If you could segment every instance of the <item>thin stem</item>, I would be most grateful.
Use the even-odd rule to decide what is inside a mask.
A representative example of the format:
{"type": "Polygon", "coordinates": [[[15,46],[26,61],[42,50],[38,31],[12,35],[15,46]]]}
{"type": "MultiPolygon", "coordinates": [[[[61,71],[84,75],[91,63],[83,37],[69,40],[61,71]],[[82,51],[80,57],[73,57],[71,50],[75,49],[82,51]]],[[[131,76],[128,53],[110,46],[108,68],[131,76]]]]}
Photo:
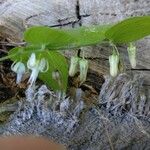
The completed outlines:
{"type": "Polygon", "coordinates": [[[0,58],[0,61],[5,61],[3,60],[9,59],[17,55],[18,54],[13,54],[11,55],[10,55],[0,58]]]}
{"type": "Polygon", "coordinates": [[[111,47],[112,45],[113,51],[113,53],[117,53],[115,54],[119,55],[119,53],[118,49],[115,44],[110,41],[109,43],[111,47]]]}

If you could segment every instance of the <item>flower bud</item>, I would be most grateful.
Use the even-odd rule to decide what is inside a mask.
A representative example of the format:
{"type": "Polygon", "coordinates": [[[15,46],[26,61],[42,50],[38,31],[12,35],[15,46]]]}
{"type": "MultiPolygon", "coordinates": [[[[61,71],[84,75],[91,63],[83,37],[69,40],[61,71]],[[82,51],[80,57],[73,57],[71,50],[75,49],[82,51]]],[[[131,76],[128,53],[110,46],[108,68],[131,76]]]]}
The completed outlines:
{"type": "Polygon", "coordinates": [[[130,63],[132,68],[135,68],[136,66],[136,47],[131,43],[129,47],[127,49],[130,63]]]}
{"type": "Polygon", "coordinates": [[[59,79],[60,81],[60,74],[57,70],[52,72],[52,77],[53,79],[58,81],[59,79]]]}
{"type": "Polygon", "coordinates": [[[61,76],[58,70],[56,70],[52,72],[52,80],[53,78],[56,82],[57,80],[57,82],[59,86],[62,86],[61,77],[61,76]]]}
{"type": "Polygon", "coordinates": [[[35,67],[36,63],[36,57],[35,53],[32,53],[30,57],[27,62],[27,66],[29,69],[33,69],[31,68],[35,67]]]}
{"type": "Polygon", "coordinates": [[[117,76],[118,72],[119,58],[120,57],[116,54],[111,54],[113,55],[109,56],[110,72],[110,75],[114,77],[117,76]]]}
{"type": "Polygon", "coordinates": [[[69,76],[73,77],[77,72],[78,70],[78,66],[79,58],[77,57],[73,57],[75,56],[71,57],[71,61],[69,71],[69,76]]]}
{"type": "Polygon", "coordinates": [[[49,68],[49,64],[47,60],[44,58],[42,58],[39,63],[39,70],[42,72],[47,72],[49,68]]]}
{"type": "Polygon", "coordinates": [[[80,80],[82,84],[84,81],[86,81],[87,74],[88,68],[88,61],[86,59],[82,59],[79,61],[80,69],[80,80]]]}

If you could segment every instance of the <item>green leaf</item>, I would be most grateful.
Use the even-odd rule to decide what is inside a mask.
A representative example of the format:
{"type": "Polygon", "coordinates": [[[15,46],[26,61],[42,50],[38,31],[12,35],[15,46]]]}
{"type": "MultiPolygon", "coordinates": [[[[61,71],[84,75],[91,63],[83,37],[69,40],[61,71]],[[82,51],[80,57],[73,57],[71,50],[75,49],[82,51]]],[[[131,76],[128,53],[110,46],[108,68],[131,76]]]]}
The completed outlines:
{"type": "Polygon", "coordinates": [[[138,40],[146,36],[150,35],[150,16],[145,16],[141,17],[135,17],[127,19],[113,26],[108,30],[107,29],[105,36],[106,34],[106,38],[110,40],[114,43],[127,43],[132,42],[136,40],[138,40]]]}
{"type": "Polygon", "coordinates": [[[23,52],[24,52],[24,48],[22,47],[16,47],[14,48],[9,51],[8,56],[12,56],[11,55],[14,57],[9,58],[13,61],[20,61],[22,56],[23,58],[26,57],[23,52]]]}
{"type": "Polygon", "coordinates": [[[29,46],[27,47],[16,47],[10,50],[8,54],[8,56],[11,60],[16,61],[21,61],[25,63],[29,58],[32,52],[33,53],[41,53],[41,51],[40,47],[29,46]]]}
{"type": "Polygon", "coordinates": [[[54,47],[56,46],[67,45],[73,40],[71,35],[66,34],[63,30],[59,29],[56,29],[43,26],[34,26],[36,27],[32,27],[28,29],[24,32],[24,40],[28,43],[32,45],[45,45],[45,46],[49,44],[50,46],[54,47]]]}
{"type": "Polygon", "coordinates": [[[16,54],[10,54],[12,55],[5,56],[1,58],[0,57],[0,61],[4,61],[5,60],[10,59],[16,56],[16,54]]]}
{"type": "Polygon", "coordinates": [[[68,64],[64,56],[58,52],[56,51],[45,51],[47,52],[43,52],[42,55],[44,57],[48,60],[49,66],[49,67],[48,71],[44,73],[40,73],[39,76],[39,78],[43,81],[50,87],[54,90],[61,90],[66,91],[67,87],[68,75],[68,64]],[[52,76],[52,72],[55,72],[53,71],[58,71],[60,75],[60,83],[62,84],[59,84],[58,80],[54,80],[52,76]]]}
{"type": "Polygon", "coordinates": [[[75,48],[88,45],[100,43],[101,41],[105,39],[105,32],[111,27],[108,25],[104,25],[102,26],[96,26],[86,27],[82,27],[71,29],[63,29],[65,30],[59,29],[55,29],[47,27],[42,26],[38,26],[30,28],[26,31],[25,30],[24,37],[25,41],[31,45],[38,45],[40,46],[45,45],[47,49],[55,50],[75,48]]]}
{"type": "Polygon", "coordinates": [[[66,30],[66,34],[67,32],[68,34],[73,36],[75,40],[74,42],[73,40],[71,44],[70,42],[70,47],[74,48],[83,46],[87,46],[100,43],[105,39],[105,33],[110,27],[110,25],[94,25],[96,26],[82,27],[66,30]]]}

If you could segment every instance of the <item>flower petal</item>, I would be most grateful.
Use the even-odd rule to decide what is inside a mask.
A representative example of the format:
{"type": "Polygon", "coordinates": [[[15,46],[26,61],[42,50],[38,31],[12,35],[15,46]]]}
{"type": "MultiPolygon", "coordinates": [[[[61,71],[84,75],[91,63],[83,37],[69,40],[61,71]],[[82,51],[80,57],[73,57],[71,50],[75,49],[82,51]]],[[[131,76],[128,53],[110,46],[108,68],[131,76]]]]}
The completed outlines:
{"type": "Polygon", "coordinates": [[[49,68],[49,64],[47,60],[44,58],[43,57],[40,61],[39,66],[38,66],[40,71],[43,72],[47,72],[49,68]]]}
{"type": "Polygon", "coordinates": [[[18,72],[16,80],[16,84],[19,84],[21,82],[23,74],[19,73],[18,72]]]}
{"type": "Polygon", "coordinates": [[[35,53],[32,53],[30,57],[27,62],[27,66],[29,69],[33,69],[31,68],[35,67],[36,63],[36,57],[35,53]]]}
{"type": "Polygon", "coordinates": [[[69,76],[73,77],[76,73],[77,73],[78,69],[79,58],[77,57],[71,57],[71,59],[69,71],[69,76]]]}
{"type": "Polygon", "coordinates": [[[29,82],[31,87],[34,83],[35,84],[37,78],[39,73],[39,69],[36,67],[32,69],[32,72],[28,81],[28,84],[29,82]]]}
{"type": "Polygon", "coordinates": [[[82,59],[79,61],[80,69],[80,80],[82,84],[84,81],[86,81],[87,74],[88,68],[88,61],[86,59],[82,59]]]}
{"type": "Polygon", "coordinates": [[[127,49],[130,63],[132,68],[135,68],[136,66],[136,48],[131,42],[130,45],[127,49]]]}
{"type": "Polygon", "coordinates": [[[114,54],[110,56],[109,57],[110,71],[110,75],[114,77],[117,76],[118,72],[119,58],[120,57],[116,54],[114,54]]]}
{"type": "Polygon", "coordinates": [[[14,62],[11,66],[12,71],[13,71],[18,74],[17,75],[16,83],[19,84],[21,81],[22,77],[25,72],[25,65],[21,62],[16,62],[18,63],[14,62]]]}

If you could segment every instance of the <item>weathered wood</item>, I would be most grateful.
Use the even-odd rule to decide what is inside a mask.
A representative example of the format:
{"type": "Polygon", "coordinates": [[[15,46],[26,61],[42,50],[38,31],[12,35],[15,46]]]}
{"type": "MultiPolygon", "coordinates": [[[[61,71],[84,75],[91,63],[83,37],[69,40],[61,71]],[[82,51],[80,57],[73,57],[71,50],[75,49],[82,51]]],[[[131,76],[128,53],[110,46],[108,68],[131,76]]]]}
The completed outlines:
{"type": "Polygon", "coordinates": [[[79,0],[80,2],[80,12],[81,16],[85,16],[86,14],[86,17],[83,17],[83,24],[93,24],[106,23],[115,22],[122,19],[130,16],[143,15],[149,15],[150,13],[150,8],[149,10],[150,5],[150,1],[149,0],[143,1],[145,0],[112,0],[114,1],[110,0],[79,0]]]}
{"type": "Polygon", "coordinates": [[[36,90],[31,87],[26,91],[26,99],[20,102],[15,113],[11,115],[10,119],[4,127],[5,128],[0,128],[0,133],[3,133],[3,135],[27,135],[25,134],[47,137],[61,143],[65,144],[68,150],[96,150],[105,149],[109,150],[122,149],[126,149],[139,150],[148,149],[150,145],[150,123],[149,119],[150,115],[150,101],[146,101],[145,97],[142,92],[141,79],[139,76],[135,76],[132,78],[125,74],[120,74],[115,80],[109,77],[106,78],[105,82],[102,87],[101,92],[96,105],[94,105],[91,103],[87,104],[83,99],[84,92],[79,89],[76,92],[77,96],[74,102],[68,98],[60,97],[59,92],[57,95],[48,90],[45,85],[36,90]]]}
{"type": "Polygon", "coordinates": [[[20,41],[22,36],[22,32],[24,31],[26,26],[30,25],[38,25],[57,26],[61,26],[61,24],[67,24],[71,22],[75,22],[77,20],[76,17],[76,10],[75,8],[76,4],[76,0],[72,0],[71,2],[68,0],[42,0],[44,1],[38,0],[23,0],[25,1],[19,0],[4,0],[0,5],[0,30],[2,35],[6,35],[7,38],[9,38],[14,41],[20,41]]]}
{"type": "MultiPolygon", "coordinates": [[[[149,148],[150,122],[149,124],[150,98],[150,70],[150,54],[150,39],[148,38],[138,41],[137,44],[138,49],[137,60],[138,64],[136,70],[131,70],[125,47],[119,47],[119,50],[124,57],[127,67],[128,74],[143,74],[145,82],[144,81],[145,89],[141,85],[141,81],[138,77],[132,78],[126,75],[120,75],[115,79],[106,79],[100,94],[98,104],[93,106],[93,104],[89,106],[83,100],[83,96],[86,93],[78,89],[76,103],[64,98],[60,99],[58,95],[55,95],[44,86],[37,90],[29,89],[26,93],[26,100],[21,101],[14,114],[10,118],[6,125],[0,128],[0,134],[7,135],[29,134],[48,137],[64,144],[71,150],[75,150],[79,149],[84,150],[115,149],[140,149],[149,148]]],[[[66,27],[87,26],[93,24],[103,24],[117,21],[132,15],[150,14],[150,0],[76,0],[0,0],[0,35],[5,38],[11,41],[18,42],[22,40],[22,34],[27,26],[40,25],[45,25],[53,27],[66,27]]],[[[85,49],[85,55],[90,62],[90,68],[100,74],[107,74],[109,70],[108,57],[111,53],[111,47],[97,45],[80,49],[85,49]]],[[[69,57],[77,51],[65,52],[65,55],[69,57]]]]}

